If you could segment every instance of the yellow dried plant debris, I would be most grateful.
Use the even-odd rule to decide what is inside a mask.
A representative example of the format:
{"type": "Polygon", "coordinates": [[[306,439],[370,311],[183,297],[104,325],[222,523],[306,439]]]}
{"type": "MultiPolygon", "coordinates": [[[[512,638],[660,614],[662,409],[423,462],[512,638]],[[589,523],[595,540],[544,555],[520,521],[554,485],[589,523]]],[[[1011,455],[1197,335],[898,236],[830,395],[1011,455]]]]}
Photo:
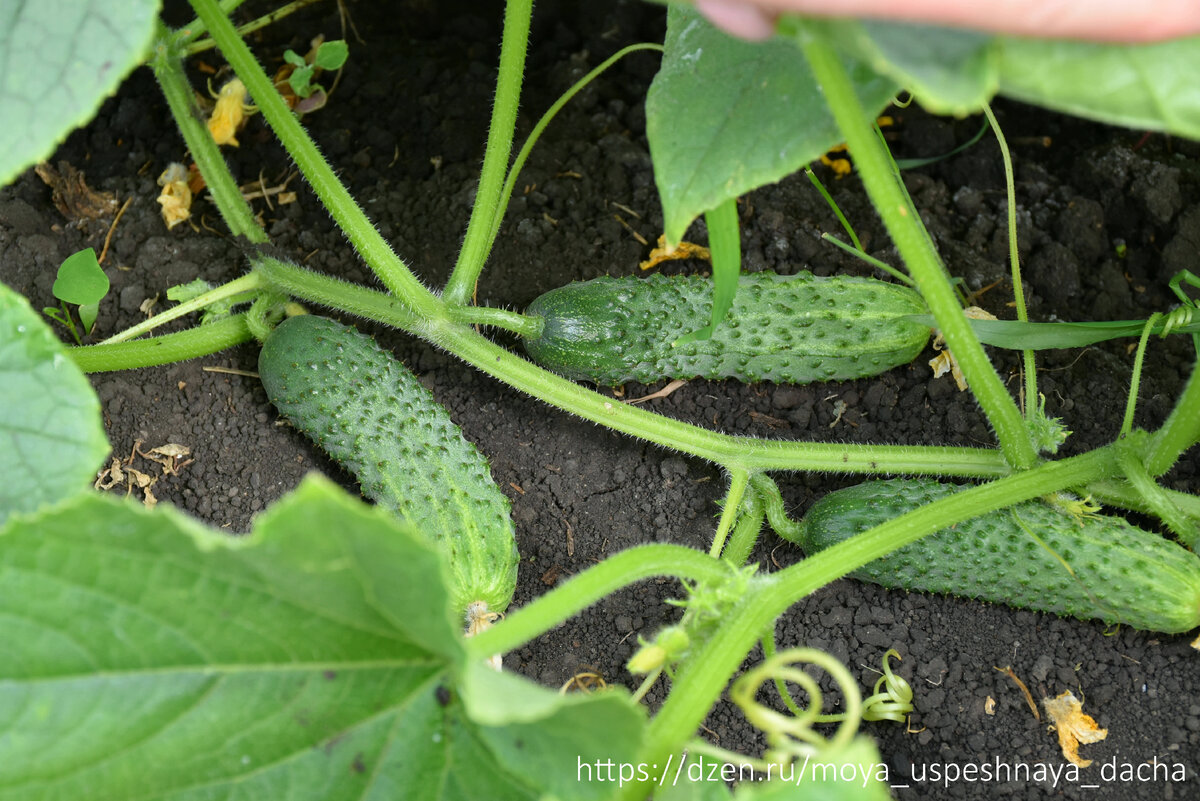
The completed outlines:
{"type": "Polygon", "coordinates": [[[1078,745],[1099,742],[1107,737],[1107,729],[1100,729],[1092,717],[1082,712],[1082,703],[1069,691],[1065,691],[1054,698],[1042,698],[1042,704],[1057,733],[1064,757],[1078,767],[1085,768],[1092,764],[1092,760],[1081,758],[1078,754],[1078,745]]]}
{"type": "Polygon", "coordinates": [[[687,242],[682,242],[674,248],[667,247],[665,235],[661,235],[658,239],[656,247],[652,250],[648,259],[640,263],[640,269],[647,270],[652,268],[665,261],[677,259],[686,259],[693,258],[711,261],[711,255],[708,248],[687,242]]]}
{"type": "Polygon", "coordinates": [[[190,217],[190,208],[193,196],[188,184],[188,169],[178,162],[172,162],[157,179],[157,183],[163,189],[157,199],[165,223],[169,230],[190,217]]]}
{"type": "MultiPolygon", "coordinates": [[[[950,371],[960,392],[968,388],[964,377],[958,364],[953,355],[948,349],[944,350],[945,342],[942,332],[938,331],[932,343],[934,349],[942,352],[928,362],[933,371],[935,379],[950,371]]],[[[970,319],[985,320],[997,320],[995,316],[979,307],[972,306],[964,309],[965,316],[970,319]]]]}
{"type": "Polygon", "coordinates": [[[252,108],[245,103],[247,89],[239,78],[233,78],[222,87],[217,97],[216,104],[208,123],[208,128],[215,142],[219,145],[230,145],[236,148],[239,144],[236,138],[236,133],[244,123],[247,111],[252,108]]]}

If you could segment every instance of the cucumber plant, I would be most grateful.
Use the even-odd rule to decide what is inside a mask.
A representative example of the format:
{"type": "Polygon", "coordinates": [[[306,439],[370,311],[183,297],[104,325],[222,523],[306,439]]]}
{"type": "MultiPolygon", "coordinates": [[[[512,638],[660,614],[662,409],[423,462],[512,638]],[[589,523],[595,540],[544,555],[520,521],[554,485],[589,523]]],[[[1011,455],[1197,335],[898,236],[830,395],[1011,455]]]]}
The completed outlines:
{"type": "MultiPolygon", "coordinates": [[[[196,791],[274,795],[285,785],[299,798],[359,797],[415,786],[434,798],[642,798],[661,789],[647,772],[608,786],[580,782],[576,766],[593,757],[644,766],[665,764],[685,747],[704,753],[694,734],[755,645],[774,653],[774,621],[799,599],[839,578],[967,521],[1026,520],[1035,498],[1064,490],[1156,516],[1182,537],[1200,516],[1197,497],[1162,486],[1158,481],[1200,437],[1200,377],[1194,369],[1164,426],[1147,433],[1126,425],[1119,442],[1067,458],[1043,460],[1024,416],[992,366],[873,125],[879,106],[903,85],[928,105],[958,112],[981,109],[997,88],[1026,99],[1195,137],[1195,94],[1165,91],[1163,104],[1124,115],[1121,92],[1064,91],[1029,79],[1030,64],[1045,71],[1060,55],[1059,45],[937,31],[900,31],[786,18],[758,67],[780,66],[796,90],[801,121],[788,120],[776,98],[754,121],[807,134],[801,146],[780,149],[769,138],[750,166],[720,148],[703,149],[720,169],[701,182],[677,165],[677,153],[653,148],[670,239],[698,214],[729,209],[732,196],[797,168],[844,139],[917,293],[891,288],[906,313],[932,316],[993,428],[998,447],[954,448],[783,441],[723,434],[619,403],[522,358],[476,330],[489,325],[537,342],[560,341],[571,309],[544,299],[525,315],[471,301],[530,143],[509,163],[531,17],[529,0],[508,0],[487,152],[464,241],[446,285],[434,292],[394,253],[315,146],[226,15],[233,3],[191,0],[198,19],[178,30],[157,23],[148,61],[229,231],[255,245],[268,239],[193,106],[182,58],[206,40],[216,45],[331,216],[385,289],[352,284],[252,250],[249,273],[101,343],[68,351],[73,364],[92,372],[171,363],[256,339],[263,342],[264,377],[283,407],[356,470],[365,490],[393,508],[370,510],[316,478],[263,515],[247,540],[226,539],[167,508],[145,511],[87,493],[47,493],[8,517],[0,540],[0,625],[9,647],[0,659],[0,695],[37,714],[3,723],[0,797],[76,797],[81,786],[96,798],[185,797],[196,791]],[[649,544],[611,555],[467,640],[454,628],[464,600],[504,604],[512,549],[489,533],[504,514],[474,455],[445,456],[457,434],[411,380],[362,338],[318,321],[273,323],[288,297],[392,326],[434,344],[508,385],[588,421],[722,466],[730,480],[710,551],[649,544]],[[671,690],[652,718],[624,691],[567,699],[485,666],[490,657],[522,647],[614,591],[655,575],[685,582],[683,627],[654,640],[636,666],[672,676],[671,690]],[[745,565],[764,518],[780,533],[795,532],[770,472],[799,470],[971,478],[979,485],[927,499],[900,515],[894,507],[864,530],[772,574],[745,565]],[[391,463],[411,465],[403,437],[386,440],[392,397],[414,406],[400,422],[434,427],[416,441],[436,451],[434,469],[467,460],[474,466],[414,495],[397,488],[391,463]],[[138,338],[182,314],[250,293],[251,309],[177,333],[138,338]],[[428,496],[471,508],[460,528],[446,524],[428,496]],[[362,386],[338,386],[337,358],[363,371],[362,386]],[[459,539],[485,530],[486,543],[464,550],[459,539]]],[[[856,730],[862,711],[852,684],[834,660],[787,648],[739,681],[730,694],[770,741],[770,765],[793,765],[810,757],[861,767],[881,760],[856,730]],[[794,664],[817,661],[842,685],[848,717],[828,739],[811,729],[821,710],[816,686],[794,664]],[[807,687],[814,708],[790,717],[755,702],[757,687],[771,679],[807,687]]],[[[1187,607],[1195,559],[1166,540],[1139,556],[1091,537],[1076,547],[1056,518],[1057,578],[1040,586],[1039,606],[1087,614],[1070,573],[1072,547],[1125,568],[1145,559],[1147,571],[1103,599],[1115,618],[1172,632],[1192,619],[1166,615],[1167,599],[1187,607]]],[[[751,326],[769,349],[761,366],[718,366],[714,351],[684,366],[643,340],[647,356],[660,371],[757,378],[791,363],[774,345],[786,337],[775,316],[753,310],[755,282],[777,282],[761,276],[733,296],[733,316],[679,347],[728,347],[722,337],[751,326]]],[[[670,108],[671,82],[691,68],[711,90],[730,90],[745,73],[719,61],[730,45],[688,38],[713,34],[674,7],[654,106],[670,108]]],[[[920,349],[931,325],[912,319],[866,322],[839,318],[851,356],[876,360],[866,340],[896,338],[874,371],[920,349]]],[[[5,294],[0,322],[32,368],[67,371],[65,355],[32,336],[20,303],[5,294]]],[[[1139,51],[1138,67],[1167,80],[1200,68],[1196,47],[1139,51]]],[[[1117,45],[1088,49],[1089,81],[1122,86],[1126,51],[1117,45]]],[[[663,333],[678,340],[709,322],[702,291],[693,290],[663,333]]],[[[1142,343],[1153,330],[1194,331],[1178,317],[1145,321],[1142,343]]],[[[747,799],[790,790],[766,783],[738,790],[747,799]]],[[[707,128],[672,118],[677,139],[707,128]]],[[[655,279],[638,292],[692,286],[655,279]]],[[[858,797],[886,793],[874,775],[858,797]]],[[[590,381],[614,380],[637,368],[623,366],[590,381]]],[[[576,352],[562,369],[583,377],[576,352]]],[[[36,377],[17,385],[36,398],[36,377]]],[[[652,131],[673,116],[656,111],[652,131]]]]}

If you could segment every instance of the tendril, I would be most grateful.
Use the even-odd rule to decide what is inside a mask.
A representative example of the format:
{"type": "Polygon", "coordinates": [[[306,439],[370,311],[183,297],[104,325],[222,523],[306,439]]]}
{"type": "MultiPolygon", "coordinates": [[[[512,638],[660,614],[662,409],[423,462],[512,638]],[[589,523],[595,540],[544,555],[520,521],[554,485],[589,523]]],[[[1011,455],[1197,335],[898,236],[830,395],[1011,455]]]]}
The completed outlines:
{"type": "Polygon", "coordinates": [[[902,722],[915,709],[912,703],[913,695],[912,688],[905,679],[893,673],[890,667],[889,657],[901,658],[899,653],[894,649],[889,649],[884,655],[882,662],[884,674],[876,681],[872,691],[873,694],[863,701],[863,719],[870,721],[887,720],[902,722]],[[881,692],[881,686],[886,689],[881,692]]]}

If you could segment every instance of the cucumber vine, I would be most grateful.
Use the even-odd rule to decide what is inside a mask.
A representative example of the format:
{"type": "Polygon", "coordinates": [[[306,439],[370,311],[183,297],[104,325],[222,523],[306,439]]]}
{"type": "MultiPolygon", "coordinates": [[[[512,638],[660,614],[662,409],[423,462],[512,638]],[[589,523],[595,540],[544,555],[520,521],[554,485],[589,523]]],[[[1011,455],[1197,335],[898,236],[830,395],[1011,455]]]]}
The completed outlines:
{"type": "MultiPolygon", "coordinates": [[[[773,623],[794,602],[863,565],[934,532],[1058,490],[1070,490],[1130,509],[1152,512],[1195,548],[1199,515],[1195,498],[1163,488],[1156,482],[1200,437],[1200,372],[1194,369],[1165,426],[1147,434],[1132,427],[1136,379],[1119,441],[1073,458],[1045,460],[1030,435],[1030,424],[1042,428],[1041,445],[1061,435],[1046,419],[1036,385],[1032,350],[1025,353],[1025,413],[1010,395],[967,318],[948,274],[903,187],[869,110],[862,106],[824,22],[784,19],[779,32],[796,45],[820,86],[871,200],[895,244],[908,276],[923,299],[994,431],[999,449],[792,442],[722,434],[626,405],[553,374],[489,340],[475,328],[481,324],[526,335],[538,333],[535,319],[508,310],[475,306],[472,300],[521,166],[546,122],[587,80],[627,53],[660,47],[645,44],[623,49],[574,86],[542,119],[514,161],[510,162],[532,12],[532,0],[506,2],[495,100],[477,193],[461,249],[445,287],[431,288],[396,254],[340,180],[274,86],[218,0],[190,0],[198,21],[177,31],[159,25],[149,59],[156,78],[230,233],[244,239],[251,272],[97,344],[72,350],[73,359],[86,371],[125,369],[191,358],[267,335],[292,299],[383,323],[424,339],[503,383],[584,420],[717,464],[728,474],[728,490],[708,555],[679,546],[647,545],[614,554],[465,640],[467,657],[480,662],[529,642],[612,592],[651,576],[670,576],[687,582],[684,619],[643,644],[630,663],[632,673],[672,676],[671,691],[649,724],[640,759],[657,764],[684,748],[756,643],[770,644],[768,659],[734,682],[730,695],[770,744],[761,766],[792,761],[813,752],[850,747],[860,718],[902,719],[912,707],[912,692],[883,659],[883,675],[865,704],[846,669],[828,656],[802,648],[774,652],[773,623]],[[182,60],[210,43],[219,49],[318,198],[385,290],[362,287],[291,264],[256,248],[268,240],[198,115],[182,60]],[[911,511],[768,576],[745,566],[764,521],[781,534],[795,531],[771,471],[808,471],[850,474],[940,475],[973,479],[983,483],[911,511]],[[812,730],[820,719],[821,695],[816,682],[795,664],[815,662],[836,680],[844,703],[843,724],[828,741],[812,730]],[[249,310],[183,332],[139,338],[172,319],[230,298],[254,300],[249,310]],[[767,681],[775,682],[792,714],[785,715],[754,700],[767,681]],[[783,683],[797,683],[810,698],[809,709],[799,710],[783,683]]],[[[1137,364],[1151,331],[1179,330],[1193,324],[1191,309],[1146,322],[1137,364]]],[[[709,215],[726,236],[737,221],[732,199],[709,215]]],[[[618,790],[620,799],[643,798],[652,782],[638,779],[618,790]]],[[[1013,271],[1020,320],[1025,321],[1013,246],[1013,271]]],[[[720,297],[711,323],[717,325],[729,298],[720,297]]]]}

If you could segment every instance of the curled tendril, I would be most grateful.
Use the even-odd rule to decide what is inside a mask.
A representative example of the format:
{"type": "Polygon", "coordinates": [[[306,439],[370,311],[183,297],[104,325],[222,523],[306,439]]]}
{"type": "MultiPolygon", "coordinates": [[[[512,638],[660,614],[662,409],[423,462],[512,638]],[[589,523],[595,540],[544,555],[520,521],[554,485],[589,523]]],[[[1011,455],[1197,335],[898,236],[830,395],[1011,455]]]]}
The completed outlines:
{"type": "Polygon", "coordinates": [[[1160,336],[1165,337],[1171,333],[1174,329],[1185,327],[1191,324],[1197,313],[1197,309],[1192,306],[1185,305],[1177,307],[1167,314],[1163,320],[1160,336]]]}
{"type": "Polygon", "coordinates": [[[796,648],[779,652],[741,676],[731,687],[730,697],[742,710],[748,721],[765,734],[768,746],[764,756],[767,761],[783,765],[817,753],[827,748],[844,748],[852,741],[862,717],[863,701],[856,683],[846,667],[831,655],[811,648],[796,648]],[[831,738],[827,739],[812,729],[813,724],[825,721],[830,717],[821,715],[822,697],[817,681],[798,666],[805,663],[816,665],[826,671],[834,680],[842,694],[846,711],[838,716],[841,724],[831,738]],[[761,705],[755,700],[759,690],[766,683],[777,679],[797,684],[809,697],[811,704],[798,715],[785,714],[761,705]]]}
{"type": "Polygon", "coordinates": [[[884,655],[882,662],[884,674],[876,681],[872,691],[873,694],[863,701],[863,719],[870,721],[889,720],[896,722],[903,722],[908,714],[913,711],[913,691],[908,682],[902,677],[895,675],[890,668],[889,657],[901,658],[899,653],[894,649],[889,649],[884,655]],[[887,688],[881,693],[881,687],[887,688]]]}

